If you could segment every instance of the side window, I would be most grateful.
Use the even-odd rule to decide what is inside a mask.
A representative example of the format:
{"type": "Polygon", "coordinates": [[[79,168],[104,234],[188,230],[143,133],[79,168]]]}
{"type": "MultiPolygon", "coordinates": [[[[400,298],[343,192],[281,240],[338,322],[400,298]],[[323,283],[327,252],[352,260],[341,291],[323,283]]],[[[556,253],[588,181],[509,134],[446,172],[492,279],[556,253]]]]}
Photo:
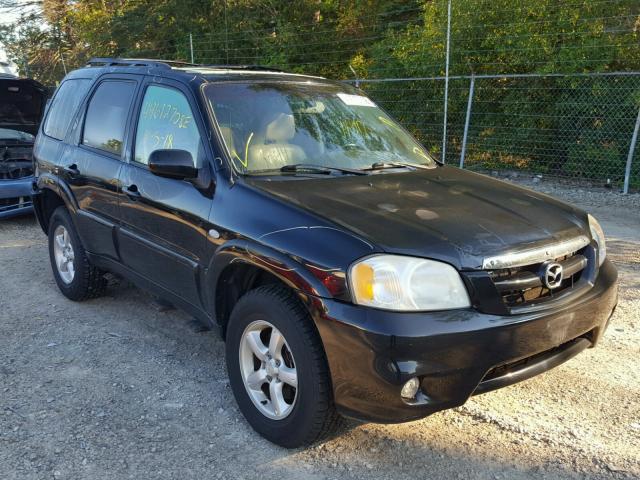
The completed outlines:
{"type": "Polygon", "coordinates": [[[181,92],[172,88],[151,85],[146,91],[142,105],[137,128],[134,158],[136,162],[147,165],[150,154],[154,151],[160,149],[180,149],[190,152],[196,167],[200,168],[202,161],[200,135],[187,99],[181,92]]]}
{"type": "Polygon", "coordinates": [[[122,153],[126,123],[135,88],[134,82],[108,80],[99,85],[89,103],[86,116],[82,143],[86,145],[119,155],[122,153]]]}
{"type": "Polygon", "coordinates": [[[90,79],[72,79],[65,81],[59,86],[55,95],[52,100],[44,125],[43,130],[46,135],[54,138],[60,140],[64,139],[71,121],[80,103],[83,99],[91,83],[90,79]]]}

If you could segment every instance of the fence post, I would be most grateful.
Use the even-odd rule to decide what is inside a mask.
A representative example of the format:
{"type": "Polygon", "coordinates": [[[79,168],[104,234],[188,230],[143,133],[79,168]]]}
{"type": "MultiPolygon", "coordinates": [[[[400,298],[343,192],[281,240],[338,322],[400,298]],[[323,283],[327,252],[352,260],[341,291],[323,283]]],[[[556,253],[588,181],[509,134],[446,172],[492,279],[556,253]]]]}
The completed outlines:
{"type": "Polygon", "coordinates": [[[446,164],[446,152],[447,130],[447,119],[448,97],[449,71],[450,45],[451,12],[451,0],[448,0],[447,21],[446,55],[445,68],[445,81],[444,104],[443,136],[442,143],[442,150],[441,161],[446,164]]]}
{"type": "Polygon", "coordinates": [[[225,37],[225,48],[226,64],[229,65],[229,57],[228,38],[228,32],[227,11],[227,2],[228,1],[224,0],[224,15],[225,37]]]}
{"type": "Polygon", "coordinates": [[[27,57],[24,54],[22,58],[23,60],[23,64],[25,71],[25,75],[26,77],[30,77],[29,65],[27,57]]]}
{"type": "Polygon", "coordinates": [[[60,57],[62,64],[65,76],[67,75],[67,71],[62,52],[59,50],[58,49],[60,57]]]}
{"type": "Polygon", "coordinates": [[[470,82],[468,97],[468,101],[466,113],[462,144],[460,160],[459,167],[464,169],[464,163],[465,159],[468,131],[472,109],[473,97],[474,94],[475,76],[476,75],[472,74],[470,82]]]}
{"type": "Polygon", "coordinates": [[[192,64],[195,63],[194,60],[193,39],[191,32],[189,35],[190,47],[190,52],[191,62],[192,64]]]}
{"type": "Polygon", "coordinates": [[[637,117],[633,133],[626,163],[623,193],[626,194],[628,193],[630,179],[631,173],[631,169],[633,157],[638,136],[638,132],[640,127],[640,108],[639,108],[637,117]]]}

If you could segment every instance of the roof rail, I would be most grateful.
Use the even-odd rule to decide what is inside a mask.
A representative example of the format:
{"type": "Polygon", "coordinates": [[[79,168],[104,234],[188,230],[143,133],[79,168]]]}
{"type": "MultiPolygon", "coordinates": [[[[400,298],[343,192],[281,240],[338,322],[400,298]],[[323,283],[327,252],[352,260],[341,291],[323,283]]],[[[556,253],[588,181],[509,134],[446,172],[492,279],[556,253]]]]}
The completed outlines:
{"type": "Polygon", "coordinates": [[[185,66],[187,66],[208,68],[215,69],[240,70],[257,70],[279,72],[285,72],[280,68],[267,66],[257,65],[235,65],[213,64],[190,64],[185,66]]]}
{"type": "Polygon", "coordinates": [[[124,58],[98,57],[94,57],[87,62],[87,66],[132,66],[147,67],[170,68],[174,66],[179,66],[183,67],[188,66],[196,66],[198,65],[186,62],[168,60],[150,59],[124,58]]]}
{"type": "Polygon", "coordinates": [[[231,65],[209,64],[198,64],[180,61],[153,59],[121,58],[101,57],[94,57],[87,62],[87,66],[123,66],[146,67],[153,67],[169,69],[173,67],[189,68],[187,67],[235,70],[255,70],[279,72],[284,72],[282,69],[274,67],[258,65],[231,65]]]}

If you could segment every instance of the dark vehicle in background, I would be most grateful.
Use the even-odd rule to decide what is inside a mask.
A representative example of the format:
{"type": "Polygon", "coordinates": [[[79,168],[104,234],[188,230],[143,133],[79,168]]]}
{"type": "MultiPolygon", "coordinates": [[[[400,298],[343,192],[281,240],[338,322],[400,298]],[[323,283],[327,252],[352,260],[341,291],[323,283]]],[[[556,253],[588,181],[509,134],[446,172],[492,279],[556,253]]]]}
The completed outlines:
{"type": "Polygon", "coordinates": [[[0,78],[7,77],[15,77],[19,76],[16,73],[15,66],[14,64],[7,61],[0,60],[0,78]]]}
{"type": "Polygon", "coordinates": [[[35,80],[15,77],[3,74],[0,78],[0,219],[27,213],[32,211],[32,203],[31,196],[34,192],[33,186],[34,182],[32,152],[35,139],[45,107],[48,91],[45,87],[35,80]]]}
{"type": "Polygon", "coordinates": [[[201,66],[149,60],[97,59],[66,76],[53,99],[34,147],[39,194],[35,198],[36,215],[49,240],[49,253],[55,281],[64,295],[76,301],[98,296],[106,289],[105,272],[118,273],[218,330],[226,340],[226,362],[231,386],[240,409],[254,429],[272,441],[288,448],[308,444],[333,431],[341,415],[377,422],[404,422],[462,404],[471,396],[515,383],[550,369],[599,342],[617,303],[617,270],[606,257],[605,235],[594,217],[550,197],[481,175],[443,165],[362,92],[339,82],[256,67],[201,66]]]}

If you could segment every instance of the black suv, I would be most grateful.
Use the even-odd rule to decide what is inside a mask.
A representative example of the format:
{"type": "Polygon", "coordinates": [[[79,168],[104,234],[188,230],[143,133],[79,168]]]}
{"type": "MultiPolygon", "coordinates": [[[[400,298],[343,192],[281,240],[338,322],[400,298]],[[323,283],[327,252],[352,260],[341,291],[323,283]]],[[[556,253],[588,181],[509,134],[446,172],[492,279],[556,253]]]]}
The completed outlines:
{"type": "Polygon", "coordinates": [[[595,219],[578,209],[532,191],[439,163],[405,130],[359,90],[338,82],[255,67],[203,66],[148,60],[97,59],[66,77],[55,94],[34,147],[39,193],[34,200],[38,219],[48,238],[54,278],[63,294],[74,301],[99,296],[105,288],[105,271],[121,275],[220,331],[225,338],[228,374],[238,405],[252,427],[273,442],[289,447],[311,443],[333,429],[342,415],[375,422],[404,422],[464,403],[471,395],[486,392],[530,377],[559,364],[600,340],[617,302],[617,271],[606,257],[604,233],[595,219]]]}

